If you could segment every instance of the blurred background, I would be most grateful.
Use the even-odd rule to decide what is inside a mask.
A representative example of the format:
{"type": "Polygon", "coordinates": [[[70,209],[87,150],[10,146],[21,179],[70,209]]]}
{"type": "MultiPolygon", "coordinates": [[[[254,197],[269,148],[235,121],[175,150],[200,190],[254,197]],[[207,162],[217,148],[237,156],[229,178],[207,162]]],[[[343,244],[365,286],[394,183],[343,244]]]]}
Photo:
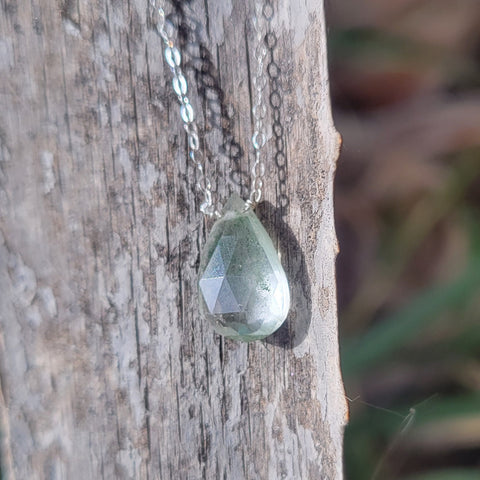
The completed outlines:
{"type": "Polygon", "coordinates": [[[337,231],[341,250],[338,260],[338,280],[342,367],[350,406],[350,424],[346,430],[345,457],[347,480],[480,480],[480,0],[329,0],[327,6],[331,84],[335,124],[344,139],[336,181],[337,231]]]}

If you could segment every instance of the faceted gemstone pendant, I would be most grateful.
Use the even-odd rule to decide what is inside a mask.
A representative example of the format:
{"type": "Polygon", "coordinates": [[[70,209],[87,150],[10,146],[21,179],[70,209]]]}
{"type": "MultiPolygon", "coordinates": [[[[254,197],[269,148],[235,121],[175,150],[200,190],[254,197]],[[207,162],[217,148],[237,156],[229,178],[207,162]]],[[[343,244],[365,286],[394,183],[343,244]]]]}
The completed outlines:
{"type": "Polygon", "coordinates": [[[246,203],[235,193],[225,205],[223,216],[215,222],[209,235],[200,260],[199,281],[200,308],[202,315],[210,321],[217,332],[229,338],[244,341],[250,341],[265,338],[279,328],[287,316],[290,304],[290,298],[288,282],[271,239],[252,209],[246,210],[246,203]]]}

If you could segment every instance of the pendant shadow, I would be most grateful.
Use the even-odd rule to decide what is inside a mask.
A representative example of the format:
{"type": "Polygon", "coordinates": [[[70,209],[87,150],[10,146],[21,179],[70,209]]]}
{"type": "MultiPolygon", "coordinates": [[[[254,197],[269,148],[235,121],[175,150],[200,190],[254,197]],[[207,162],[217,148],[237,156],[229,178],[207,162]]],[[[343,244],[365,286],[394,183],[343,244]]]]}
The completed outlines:
{"type": "Polygon", "coordinates": [[[308,333],[311,322],[311,286],[304,254],[293,232],[284,220],[284,211],[282,207],[277,208],[269,202],[261,202],[256,208],[256,214],[278,248],[282,255],[282,264],[284,268],[289,282],[291,299],[290,311],[283,325],[274,333],[265,339],[264,342],[287,349],[292,349],[302,343],[308,333]]]}

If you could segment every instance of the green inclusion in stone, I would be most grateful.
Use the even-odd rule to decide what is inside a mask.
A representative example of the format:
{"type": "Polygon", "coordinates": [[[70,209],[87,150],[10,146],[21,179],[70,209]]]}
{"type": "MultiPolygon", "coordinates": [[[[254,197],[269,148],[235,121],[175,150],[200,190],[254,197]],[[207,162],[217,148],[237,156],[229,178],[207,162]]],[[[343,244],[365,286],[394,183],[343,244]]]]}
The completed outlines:
{"type": "Polygon", "coordinates": [[[223,216],[215,222],[209,235],[201,257],[199,274],[200,308],[202,315],[210,321],[217,332],[229,338],[244,341],[250,341],[265,338],[279,328],[287,316],[290,304],[290,298],[288,282],[271,239],[251,208],[246,210],[245,202],[235,193],[226,204],[223,216]]]}

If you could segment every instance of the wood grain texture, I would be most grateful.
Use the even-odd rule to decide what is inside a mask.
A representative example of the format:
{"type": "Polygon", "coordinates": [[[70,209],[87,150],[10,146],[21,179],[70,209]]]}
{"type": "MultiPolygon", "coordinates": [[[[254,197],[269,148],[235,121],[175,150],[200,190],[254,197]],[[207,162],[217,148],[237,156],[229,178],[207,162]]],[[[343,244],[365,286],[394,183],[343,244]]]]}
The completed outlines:
{"type": "MultiPolygon", "coordinates": [[[[162,58],[162,44],[151,23],[147,1],[1,0],[0,29],[0,427],[2,479],[109,479],[342,479],[342,436],[347,412],[339,368],[334,267],[337,248],[333,217],[333,177],[340,142],[330,112],[323,4],[320,0],[274,2],[275,14],[268,27],[268,133],[264,201],[257,213],[278,244],[291,285],[292,307],[286,326],[266,341],[243,345],[218,337],[198,315],[196,277],[200,249],[210,225],[199,214],[193,166],[187,162],[186,145],[176,102],[162,58]]],[[[173,20],[180,25],[180,39],[192,100],[205,131],[205,151],[217,196],[222,202],[233,189],[246,196],[251,158],[250,69],[252,50],[249,3],[229,0],[199,0],[175,4],[173,20]]]]}

